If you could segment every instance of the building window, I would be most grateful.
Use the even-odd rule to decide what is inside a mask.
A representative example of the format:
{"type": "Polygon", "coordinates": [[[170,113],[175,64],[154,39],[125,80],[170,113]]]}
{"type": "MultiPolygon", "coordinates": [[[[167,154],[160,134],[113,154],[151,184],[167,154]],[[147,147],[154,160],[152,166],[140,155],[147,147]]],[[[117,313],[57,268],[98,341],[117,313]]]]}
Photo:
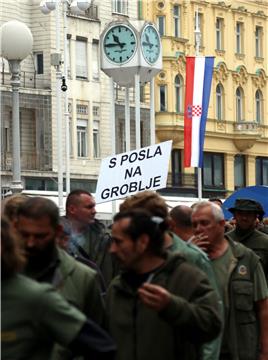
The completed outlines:
{"type": "Polygon", "coordinates": [[[238,54],[242,54],[243,52],[243,23],[239,22],[237,22],[236,25],[236,53],[238,54]]]}
{"type": "Polygon", "coordinates": [[[112,12],[127,15],[128,13],[128,1],[126,0],[112,0],[112,12]]]}
{"type": "Polygon", "coordinates": [[[236,120],[237,122],[241,122],[243,119],[243,92],[241,88],[237,88],[236,93],[236,120]]]}
{"type": "Polygon", "coordinates": [[[261,123],[262,121],[262,103],[263,98],[262,94],[260,90],[257,90],[255,94],[255,100],[256,118],[256,122],[261,123]]]}
{"type": "Polygon", "coordinates": [[[217,18],[216,21],[216,49],[219,50],[223,50],[223,19],[221,18],[217,18]]]}
{"type": "Polygon", "coordinates": [[[167,98],[166,93],[166,85],[160,85],[159,89],[160,93],[160,111],[163,112],[161,111],[165,111],[167,110],[167,106],[166,102],[167,98]]]}
{"type": "Polygon", "coordinates": [[[219,121],[223,120],[223,88],[221,84],[218,84],[216,88],[216,119],[219,121]]]}
{"type": "Polygon", "coordinates": [[[173,149],[172,152],[172,185],[175,186],[180,186],[181,184],[181,175],[182,171],[181,156],[181,150],[177,149],[173,149]]]}
{"type": "Polygon", "coordinates": [[[263,31],[262,27],[256,26],[255,33],[255,56],[258,57],[262,57],[262,37],[263,31]]]}
{"type": "Polygon", "coordinates": [[[87,79],[88,77],[88,69],[87,62],[88,64],[87,57],[87,41],[85,40],[76,40],[76,77],[79,79],[87,79]]]}
{"type": "Polygon", "coordinates": [[[81,119],[77,119],[77,156],[80,157],[87,157],[87,143],[88,135],[87,137],[88,131],[88,121],[86,120],[81,119]]]}
{"type": "Polygon", "coordinates": [[[224,188],[224,158],[223,154],[215,153],[204,153],[204,164],[203,179],[203,183],[205,187],[216,188],[224,188]]]}
{"type": "Polygon", "coordinates": [[[175,81],[175,96],[176,112],[179,113],[183,112],[183,106],[182,108],[183,100],[183,81],[181,76],[177,75],[176,74],[175,81]]]}
{"type": "Polygon", "coordinates": [[[77,114],[82,115],[88,115],[88,105],[82,104],[77,104],[76,108],[77,110],[77,114]]]}
{"type": "Polygon", "coordinates": [[[67,58],[66,56],[67,60],[67,74],[68,78],[71,78],[71,39],[70,35],[67,35],[67,58]]]}
{"type": "Polygon", "coordinates": [[[264,185],[268,186],[268,157],[257,157],[256,160],[256,184],[259,185],[264,185]]]}
{"type": "Polygon", "coordinates": [[[72,109],[72,102],[69,102],[68,105],[69,121],[69,155],[72,156],[73,154],[73,144],[72,133],[73,135],[72,130],[72,118],[73,114],[72,109]]]}
{"type": "Polygon", "coordinates": [[[11,136],[10,127],[10,123],[9,119],[5,119],[3,122],[4,124],[2,138],[2,144],[1,148],[2,148],[4,153],[6,152],[10,152],[11,150],[11,141],[10,143],[11,136]]]}
{"type": "Polygon", "coordinates": [[[235,189],[239,189],[240,188],[245,187],[245,182],[246,184],[245,177],[245,156],[243,155],[236,155],[234,158],[234,185],[235,189]]]}
{"type": "Polygon", "coordinates": [[[34,52],[34,56],[35,66],[36,74],[44,74],[44,65],[43,56],[43,52],[36,52],[35,54],[34,52]]]}
{"type": "Polygon", "coordinates": [[[93,152],[94,158],[99,158],[100,156],[100,130],[99,132],[100,124],[100,107],[95,105],[93,105],[93,152]]]}
{"type": "MultiPolygon", "coordinates": [[[[202,46],[204,40],[202,34],[204,33],[203,30],[203,14],[199,13],[195,13],[195,31],[197,30],[196,28],[197,22],[196,20],[198,19],[198,28],[200,32],[200,46],[202,46]],[[197,19],[196,18],[197,16],[197,19]]],[[[196,40],[196,36],[195,39],[195,46],[197,46],[196,40]]]]}
{"type": "Polygon", "coordinates": [[[181,17],[180,12],[181,10],[179,5],[174,5],[173,10],[174,28],[174,36],[176,37],[180,37],[181,35],[181,25],[180,21],[181,17]]]}
{"type": "Polygon", "coordinates": [[[93,40],[92,49],[92,73],[93,79],[98,80],[99,78],[99,45],[98,40],[93,40]]]}
{"type": "Polygon", "coordinates": [[[165,16],[157,16],[157,25],[160,36],[164,36],[165,34],[165,16]]]}

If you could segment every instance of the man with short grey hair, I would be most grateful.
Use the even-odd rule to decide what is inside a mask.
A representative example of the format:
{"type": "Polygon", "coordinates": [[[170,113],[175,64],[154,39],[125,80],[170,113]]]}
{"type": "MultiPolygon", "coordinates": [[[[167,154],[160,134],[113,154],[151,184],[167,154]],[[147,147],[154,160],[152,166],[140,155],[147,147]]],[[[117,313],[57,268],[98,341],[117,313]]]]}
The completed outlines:
{"type": "Polygon", "coordinates": [[[196,204],[193,209],[192,220],[195,236],[206,236],[208,241],[207,252],[213,267],[224,304],[225,312],[225,325],[220,360],[233,360],[237,359],[250,360],[256,359],[261,360],[267,359],[268,353],[268,291],[263,270],[261,266],[259,257],[251,250],[242,245],[227,238],[224,233],[224,227],[225,221],[221,208],[215,204],[207,201],[203,201],[196,204]]]}

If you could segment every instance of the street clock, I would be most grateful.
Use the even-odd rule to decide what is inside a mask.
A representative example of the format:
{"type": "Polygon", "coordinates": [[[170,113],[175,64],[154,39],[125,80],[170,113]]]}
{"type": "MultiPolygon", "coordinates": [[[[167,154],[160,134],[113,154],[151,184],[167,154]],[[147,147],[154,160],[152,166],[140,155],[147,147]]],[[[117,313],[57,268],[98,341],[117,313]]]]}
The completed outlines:
{"type": "Polygon", "coordinates": [[[159,34],[155,27],[150,24],[147,24],[143,29],[141,35],[141,48],[144,59],[151,65],[155,64],[159,58],[161,50],[161,42],[159,34]]]}
{"type": "Polygon", "coordinates": [[[104,53],[107,59],[112,63],[120,65],[124,64],[131,60],[135,54],[137,49],[137,38],[135,33],[128,25],[118,24],[111,27],[106,33],[103,40],[103,45],[104,53]]]}
{"type": "Polygon", "coordinates": [[[135,75],[140,74],[140,83],[143,84],[151,80],[162,68],[162,53],[161,40],[157,29],[153,23],[137,20],[133,21],[127,20],[118,20],[112,22],[105,28],[100,37],[101,49],[101,69],[118,84],[121,86],[133,87],[135,83],[135,75]]]}

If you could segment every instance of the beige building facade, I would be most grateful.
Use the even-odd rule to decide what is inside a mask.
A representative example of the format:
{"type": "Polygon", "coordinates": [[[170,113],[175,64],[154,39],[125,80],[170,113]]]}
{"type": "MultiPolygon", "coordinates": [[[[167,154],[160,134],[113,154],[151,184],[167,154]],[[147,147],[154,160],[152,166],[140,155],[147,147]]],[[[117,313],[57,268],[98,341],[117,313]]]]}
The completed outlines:
{"type": "Polygon", "coordinates": [[[162,38],[163,54],[163,69],[156,78],[155,85],[156,120],[156,134],[158,141],[173,140],[172,160],[171,159],[167,192],[187,196],[197,196],[197,169],[183,167],[184,145],[184,118],[185,66],[186,56],[194,56],[196,52],[194,31],[198,22],[201,33],[200,56],[215,56],[213,75],[204,149],[204,164],[202,180],[204,197],[215,196],[223,198],[238,188],[257,184],[268,185],[268,24],[268,1],[214,1],[144,0],[140,9],[140,17],[156,23],[162,38]]]}

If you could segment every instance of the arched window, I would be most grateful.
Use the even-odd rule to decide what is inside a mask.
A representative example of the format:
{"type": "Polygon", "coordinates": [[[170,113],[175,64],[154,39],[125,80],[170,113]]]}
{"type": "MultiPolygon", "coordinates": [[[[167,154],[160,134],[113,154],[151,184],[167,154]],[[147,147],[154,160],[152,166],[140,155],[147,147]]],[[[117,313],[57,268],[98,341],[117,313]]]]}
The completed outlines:
{"type": "Polygon", "coordinates": [[[179,113],[183,112],[183,80],[181,76],[177,75],[176,74],[175,81],[175,96],[176,112],[179,113]]]}
{"type": "Polygon", "coordinates": [[[223,88],[221,84],[218,84],[216,88],[216,119],[219,120],[223,120],[223,88]]]}
{"type": "Polygon", "coordinates": [[[243,90],[241,88],[237,88],[236,93],[236,120],[237,122],[241,122],[243,119],[243,90]]]}
{"type": "Polygon", "coordinates": [[[255,94],[255,113],[256,121],[259,123],[261,123],[262,119],[262,98],[263,100],[262,92],[259,90],[257,90],[255,94]]]}

